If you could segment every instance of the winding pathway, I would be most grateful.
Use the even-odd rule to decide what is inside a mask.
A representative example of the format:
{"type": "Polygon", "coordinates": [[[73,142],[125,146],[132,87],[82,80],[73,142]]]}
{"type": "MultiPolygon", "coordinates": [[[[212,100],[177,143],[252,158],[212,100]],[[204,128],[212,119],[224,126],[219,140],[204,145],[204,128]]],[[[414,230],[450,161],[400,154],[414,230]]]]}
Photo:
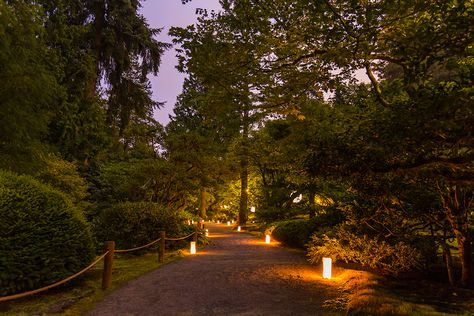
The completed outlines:
{"type": "Polygon", "coordinates": [[[268,245],[259,239],[248,234],[232,231],[230,227],[220,224],[205,224],[210,232],[210,244],[193,256],[189,256],[150,272],[134,280],[107,296],[89,315],[93,316],[124,315],[206,315],[238,315],[242,316],[259,315],[328,315],[322,307],[323,301],[336,297],[336,290],[321,279],[320,272],[308,264],[302,254],[288,251],[274,243],[268,245]]]}

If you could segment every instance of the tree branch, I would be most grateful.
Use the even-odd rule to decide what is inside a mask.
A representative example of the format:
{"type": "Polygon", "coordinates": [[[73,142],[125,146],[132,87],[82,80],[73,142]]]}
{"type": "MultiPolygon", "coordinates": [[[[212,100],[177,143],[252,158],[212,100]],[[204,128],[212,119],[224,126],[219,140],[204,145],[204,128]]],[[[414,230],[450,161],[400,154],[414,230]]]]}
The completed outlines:
{"type": "Polygon", "coordinates": [[[373,73],[370,67],[370,63],[366,61],[365,66],[366,72],[372,84],[378,101],[385,107],[390,107],[390,104],[383,98],[382,93],[379,82],[378,82],[373,73]]]}

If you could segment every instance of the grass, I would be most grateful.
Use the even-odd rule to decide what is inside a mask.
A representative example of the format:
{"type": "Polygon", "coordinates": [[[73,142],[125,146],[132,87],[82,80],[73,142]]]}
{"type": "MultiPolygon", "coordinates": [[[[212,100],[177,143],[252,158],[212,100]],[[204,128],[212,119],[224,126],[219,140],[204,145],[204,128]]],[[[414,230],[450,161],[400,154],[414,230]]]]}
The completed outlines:
{"type": "Polygon", "coordinates": [[[172,252],[168,252],[163,264],[158,263],[156,253],[149,253],[139,256],[120,254],[115,254],[113,269],[113,280],[111,288],[105,291],[101,290],[102,270],[103,265],[101,261],[83,276],[67,284],[40,294],[17,300],[8,302],[0,303],[0,315],[4,316],[37,315],[47,315],[51,314],[60,315],[81,315],[92,309],[96,303],[102,300],[105,296],[125,283],[161,266],[174,261],[184,256],[184,252],[180,250],[172,252]]]}

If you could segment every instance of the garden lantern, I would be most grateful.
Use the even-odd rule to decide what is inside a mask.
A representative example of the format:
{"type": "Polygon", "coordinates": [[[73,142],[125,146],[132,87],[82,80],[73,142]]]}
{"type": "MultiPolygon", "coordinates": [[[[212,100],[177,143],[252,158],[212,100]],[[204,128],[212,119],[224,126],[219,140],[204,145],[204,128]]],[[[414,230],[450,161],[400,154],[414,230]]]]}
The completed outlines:
{"type": "Polygon", "coordinates": [[[323,278],[328,279],[332,278],[331,277],[332,267],[332,259],[330,258],[323,258],[323,278]]]}

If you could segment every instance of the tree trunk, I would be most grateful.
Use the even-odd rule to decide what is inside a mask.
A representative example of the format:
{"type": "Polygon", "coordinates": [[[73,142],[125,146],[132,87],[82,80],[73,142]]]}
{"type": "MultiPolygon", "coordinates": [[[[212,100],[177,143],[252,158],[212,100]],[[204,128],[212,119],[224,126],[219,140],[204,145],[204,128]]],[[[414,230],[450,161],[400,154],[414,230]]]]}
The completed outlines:
{"type": "Polygon", "coordinates": [[[441,241],[441,245],[443,252],[443,256],[447,271],[449,284],[452,286],[455,286],[454,274],[452,257],[451,252],[449,246],[444,239],[441,241]]]}
{"type": "Polygon", "coordinates": [[[473,198],[472,190],[469,188],[461,188],[457,186],[453,186],[451,187],[445,187],[445,192],[438,187],[442,204],[448,219],[458,243],[458,248],[461,265],[461,275],[460,286],[467,288],[473,288],[472,255],[472,241],[469,230],[469,222],[468,218],[473,198]]]}
{"type": "Polygon", "coordinates": [[[105,18],[105,5],[104,1],[96,1],[93,7],[94,17],[94,47],[95,57],[95,70],[88,80],[85,93],[88,100],[95,100],[96,96],[96,91],[98,84],[100,72],[100,61],[102,53],[103,47],[103,33],[105,18]]]}
{"type": "Polygon", "coordinates": [[[202,186],[201,185],[200,192],[200,204],[199,215],[202,219],[206,219],[207,215],[206,214],[206,188],[202,186]]]}
{"type": "Polygon", "coordinates": [[[461,263],[462,268],[461,277],[461,286],[467,288],[473,288],[472,271],[472,247],[470,238],[467,236],[463,238],[458,238],[458,246],[461,263]]]}
{"type": "Polygon", "coordinates": [[[238,220],[238,224],[242,226],[246,224],[248,217],[248,164],[249,166],[248,157],[248,143],[249,133],[248,114],[249,116],[248,110],[244,110],[242,120],[242,141],[240,163],[241,168],[240,173],[241,189],[239,211],[238,220]]]}

